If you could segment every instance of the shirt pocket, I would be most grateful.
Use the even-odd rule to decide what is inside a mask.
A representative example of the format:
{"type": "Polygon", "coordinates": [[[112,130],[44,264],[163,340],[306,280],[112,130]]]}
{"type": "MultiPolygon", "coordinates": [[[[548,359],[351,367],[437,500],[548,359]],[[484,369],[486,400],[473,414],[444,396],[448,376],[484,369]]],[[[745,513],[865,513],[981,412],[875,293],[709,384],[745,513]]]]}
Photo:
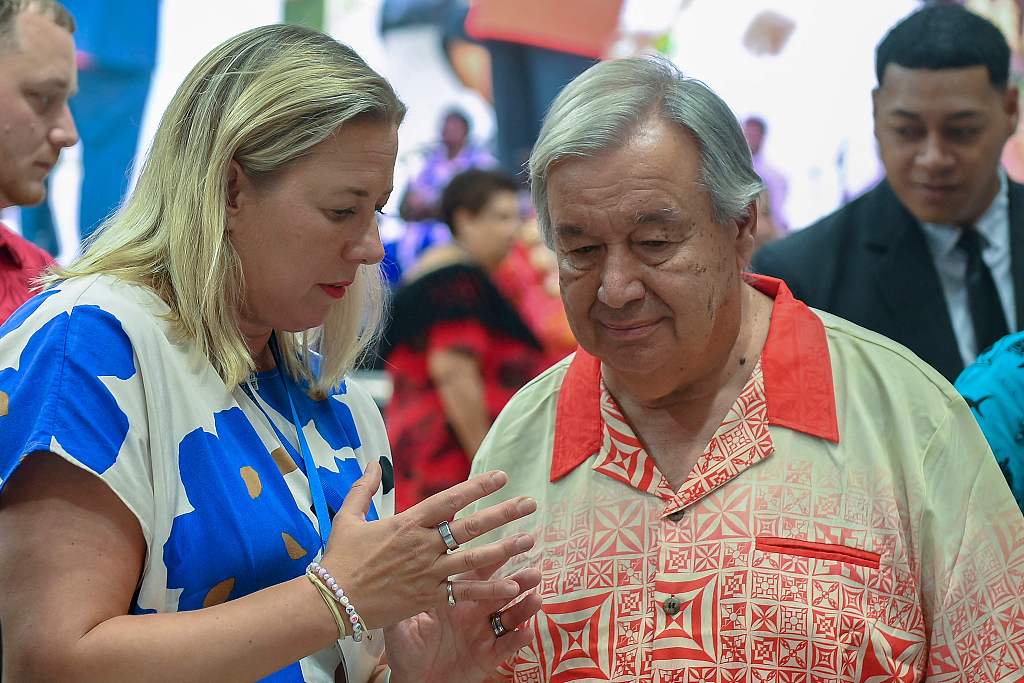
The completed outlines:
{"type": "Polygon", "coordinates": [[[830,543],[814,542],[797,539],[768,536],[758,536],[755,541],[755,549],[763,553],[772,553],[848,563],[875,570],[880,568],[880,554],[873,552],[840,544],[830,543]]]}
{"type": "Polygon", "coordinates": [[[891,596],[878,588],[891,583],[891,568],[882,563],[880,554],[850,545],[771,536],[757,536],[752,551],[746,595],[741,599],[723,597],[723,614],[730,615],[722,641],[733,644],[723,654],[723,660],[745,662],[759,673],[808,671],[815,676],[827,679],[858,676],[868,641],[874,641],[876,630],[892,631],[887,623],[892,616],[888,604],[891,596]]]}

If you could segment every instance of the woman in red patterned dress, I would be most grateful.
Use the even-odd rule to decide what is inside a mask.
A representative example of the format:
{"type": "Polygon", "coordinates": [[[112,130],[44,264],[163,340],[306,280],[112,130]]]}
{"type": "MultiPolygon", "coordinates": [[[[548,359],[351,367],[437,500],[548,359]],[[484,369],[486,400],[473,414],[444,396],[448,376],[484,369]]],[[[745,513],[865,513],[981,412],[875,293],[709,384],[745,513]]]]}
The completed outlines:
{"type": "Polygon", "coordinates": [[[497,414],[518,389],[546,366],[541,346],[491,278],[511,247],[521,225],[516,181],[500,172],[474,170],[457,175],[442,194],[441,215],[453,233],[453,243],[430,249],[408,274],[395,296],[391,325],[385,335],[382,355],[395,387],[385,415],[395,463],[396,507],[400,511],[467,478],[472,457],[497,414]]]}

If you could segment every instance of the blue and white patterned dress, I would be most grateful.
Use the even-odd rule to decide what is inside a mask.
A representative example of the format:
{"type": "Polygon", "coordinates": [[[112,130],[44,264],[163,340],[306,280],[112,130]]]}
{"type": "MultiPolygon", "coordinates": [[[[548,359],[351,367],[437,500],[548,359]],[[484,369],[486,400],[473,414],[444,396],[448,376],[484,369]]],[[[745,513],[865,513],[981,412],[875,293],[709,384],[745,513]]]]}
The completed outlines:
{"type": "MultiPolygon", "coordinates": [[[[0,491],[27,454],[49,450],[101,478],[137,517],[148,547],[133,613],[186,611],[233,599],[302,575],[307,564],[322,554],[313,506],[282,380],[276,371],[258,374],[255,381],[230,391],[204,356],[163,317],[170,310],[151,290],[104,275],[71,280],[28,301],[0,329],[0,491]]],[[[348,490],[370,462],[381,460],[387,474],[391,471],[389,446],[381,415],[369,394],[350,380],[324,401],[314,401],[288,378],[303,430],[316,463],[331,513],[337,512],[348,490]]],[[[285,668],[265,680],[331,682],[342,657],[333,646],[285,668]]],[[[383,647],[382,635],[358,644],[347,638],[341,645],[349,681],[366,681],[383,647]]],[[[389,482],[374,497],[369,518],[393,514],[394,498],[389,482]]]]}

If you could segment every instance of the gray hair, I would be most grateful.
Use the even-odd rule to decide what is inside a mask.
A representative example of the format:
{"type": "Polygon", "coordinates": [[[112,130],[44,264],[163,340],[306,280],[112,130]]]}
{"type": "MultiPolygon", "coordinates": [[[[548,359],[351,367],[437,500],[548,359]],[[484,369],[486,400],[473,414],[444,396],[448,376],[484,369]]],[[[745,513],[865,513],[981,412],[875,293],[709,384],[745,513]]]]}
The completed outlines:
{"type": "Polygon", "coordinates": [[[554,101],[546,117],[529,161],[531,188],[540,230],[547,244],[553,246],[548,205],[547,175],[552,164],[568,157],[588,157],[620,147],[635,127],[655,114],[683,127],[696,138],[702,158],[702,181],[710,194],[715,222],[722,224],[744,217],[763,189],[763,182],[753,169],[751,154],[736,118],[725,102],[701,81],[686,77],[673,63],[662,57],[638,57],[601,62],[571,81],[554,101]]]}

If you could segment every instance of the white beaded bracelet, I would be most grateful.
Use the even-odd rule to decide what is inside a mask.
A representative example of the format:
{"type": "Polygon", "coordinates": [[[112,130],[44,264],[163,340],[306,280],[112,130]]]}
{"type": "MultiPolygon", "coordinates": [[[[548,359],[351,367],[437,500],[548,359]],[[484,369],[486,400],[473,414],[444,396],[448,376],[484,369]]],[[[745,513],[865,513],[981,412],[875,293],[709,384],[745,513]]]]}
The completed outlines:
{"type": "Polygon", "coordinates": [[[307,566],[306,573],[319,579],[333,595],[335,599],[344,609],[352,626],[354,640],[359,643],[365,634],[368,639],[373,638],[367,631],[365,624],[348,597],[332,575],[321,565],[314,561],[307,566]]]}

